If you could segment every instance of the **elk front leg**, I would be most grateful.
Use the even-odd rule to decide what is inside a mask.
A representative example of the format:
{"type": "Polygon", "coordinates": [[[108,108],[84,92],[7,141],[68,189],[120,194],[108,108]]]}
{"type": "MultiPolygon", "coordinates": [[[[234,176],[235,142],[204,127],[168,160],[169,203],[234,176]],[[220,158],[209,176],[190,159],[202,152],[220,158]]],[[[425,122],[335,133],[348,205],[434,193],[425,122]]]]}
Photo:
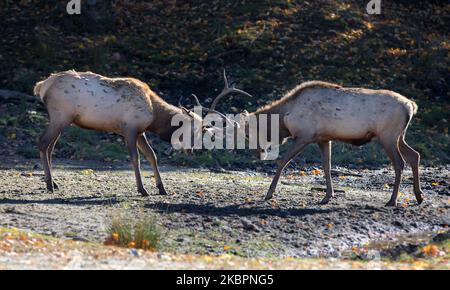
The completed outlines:
{"type": "Polygon", "coordinates": [[[140,164],[139,153],[137,147],[137,140],[138,134],[133,131],[126,134],[125,135],[125,141],[127,145],[127,147],[129,151],[131,161],[135,174],[136,181],[138,192],[143,196],[149,196],[148,192],[145,189],[143,185],[142,180],[140,169],[140,164]]]}
{"type": "Polygon", "coordinates": [[[278,163],[278,167],[275,175],[270,186],[265,198],[266,201],[272,198],[274,192],[275,192],[277,184],[281,175],[283,170],[290,161],[297,155],[301,152],[301,151],[308,143],[303,140],[298,139],[295,142],[289,149],[286,153],[281,162],[278,163]]]}
{"type": "Polygon", "coordinates": [[[326,204],[330,201],[333,196],[334,198],[334,193],[331,176],[331,141],[320,143],[319,142],[320,151],[321,149],[322,164],[326,181],[327,190],[326,191],[326,195],[319,204],[326,204]]]}
{"type": "Polygon", "coordinates": [[[160,196],[161,195],[167,195],[167,192],[165,190],[160,174],[157,161],[157,158],[154,151],[150,145],[144,133],[140,135],[139,135],[137,140],[137,144],[139,148],[150,163],[152,167],[155,178],[156,183],[156,187],[158,188],[160,196]]]}

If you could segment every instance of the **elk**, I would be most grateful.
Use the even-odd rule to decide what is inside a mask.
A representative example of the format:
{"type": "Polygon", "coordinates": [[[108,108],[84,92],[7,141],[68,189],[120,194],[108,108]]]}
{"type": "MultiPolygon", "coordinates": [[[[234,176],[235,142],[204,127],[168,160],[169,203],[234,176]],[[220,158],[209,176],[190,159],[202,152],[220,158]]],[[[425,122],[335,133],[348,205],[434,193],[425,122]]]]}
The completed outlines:
{"type": "Polygon", "coordinates": [[[123,136],[127,146],[135,173],[138,192],[145,196],[149,195],[143,185],[140,172],[139,148],[151,164],[154,172],[157,187],[160,194],[167,194],[163,185],[159,171],[156,156],[145,135],[144,131],[153,131],[164,140],[170,140],[171,131],[175,128],[167,127],[171,117],[176,114],[183,113],[182,109],[169,105],[153,92],[147,85],[136,79],[130,78],[109,78],[89,72],[76,72],[72,70],[53,74],[45,80],[37,83],[34,89],[34,94],[40,97],[47,109],[50,120],[48,127],[38,141],[41,161],[43,165],[47,190],[52,191],[60,187],[53,181],[51,166],[52,154],[56,143],[65,127],[71,124],[84,128],[116,133],[123,136]]]}
{"type": "MultiPolygon", "coordinates": [[[[197,121],[202,121],[202,117],[181,106],[177,107],[169,104],[150,89],[148,85],[134,78],[110,78],[90,72],[78,72],[71,70],[53,74],[45,80],[38,82],[34,88],[34,94],[40,97],[47,109],[49,116],[49,125],[37,142],[44,171],[47,190],[52,192],[60,187],[53,180],[51,162],[55,145],[65,127],[72,124],[82,128],[116,133],[123,136],[130,155],[132,165],[134,170],[138,192],[143,196],[149,196],[143,185],[140,170],[139,148],[153,168],[157,188],[162,196],[167,194],[162,181],[158,167],[157,158],[146,137],[145,132],[153,132],[165,141],[170,142],[172,134],[178,127],[170,125],[172,117],[181,113],[186,122],[197,121]]],[[[223,95],[240,92],[236,89],[223,91],[223,95]]],[[[192,131],[192,135],[201,133],[192,131]]],[[[204,131],[209,128],[199,128],[204,131]]]]}
{"type": "MultiPolygon", "coordinates": [[[[326,195],[320,203],[327,204],[334,195],[331,177],[331,149],[332,141],[341,141],[360,146],[377,138],[393,164],[395,172],[395,182],[391,197],[386,206],[396,206],[398,193],[405,161],[411,165],[413,173],[414,193],[417,201],[420,205],[423,200],[419,177],[419,167],[420,155],[405,142],[405,136],[407,128],[413,116],[418,111],[416,103],[395,92],[386,90],[374,90],[362,88],[347,88],[335,84],[319,81],[309,81],[299,85],[279,99],[251,113],[243,112],[247,116],[254,115],[257,121],[260,114],[278,114],[280,119],[279,126],[279,140],[293,138],[293,144],[278,163],[278,168],[264,200],[271,199],[283,170],[308,144],[317,143],[321,152],[323,170],[326,182],[326,195]]],[[[213,101],[210,109],[214,111],[221,95],[213,101]]],[[[248,128],[245,129],[248,136],[248,128]]]]}

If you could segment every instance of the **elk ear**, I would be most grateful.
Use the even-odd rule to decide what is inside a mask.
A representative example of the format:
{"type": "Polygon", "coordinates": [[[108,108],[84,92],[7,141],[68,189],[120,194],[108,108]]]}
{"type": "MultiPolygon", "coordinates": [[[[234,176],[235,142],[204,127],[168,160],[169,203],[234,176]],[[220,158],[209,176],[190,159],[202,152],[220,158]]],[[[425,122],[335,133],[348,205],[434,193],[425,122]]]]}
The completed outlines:
{"type": "Polygon", "coordinates": [[[250,115],[248,111],[247,110],[243,110],[242,113],[243,115],[247,117],[248,116],[250,115]]]}

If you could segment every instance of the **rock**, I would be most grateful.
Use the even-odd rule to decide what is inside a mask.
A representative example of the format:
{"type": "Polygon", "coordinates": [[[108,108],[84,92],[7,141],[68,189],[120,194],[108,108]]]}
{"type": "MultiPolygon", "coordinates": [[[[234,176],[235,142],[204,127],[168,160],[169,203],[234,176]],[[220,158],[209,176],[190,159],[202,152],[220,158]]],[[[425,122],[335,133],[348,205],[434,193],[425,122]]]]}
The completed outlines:
{"type": "Polygon", "coordinates": [[[222,226],[221,229],[226,232],[230,233],[233,232],[232,228],[228,226],[222,226]]]}
{"type": "Polygon", "coordinates": [[[404,224],[401,222],[397,220],[395,221],[393,221],[392,224],[393,225],[397,227],[402,228],[404,227],[404,224]]]}
{"type": "Polygon", "coordinates": [[[76,241],[87,242],[92,242],[87,239],[79,236],[74,236],[73,238],[72,236],[72,240],[76,241]]]}
{"type": "Polygon", "coordinates": [[[248,230],[252,230],[258,232],[260,231],[260,228],[251,222],[249,219],[245,218],[241,218],[241,222],[244,228],[244,229],[248,230]]]}
{"type": "Polygon", "coordinates": [[[177,237],[176,241],[179,242],[190,242],[191,239],[188,237],[184,236],[181,236],[177,237]]]}
{"type": "Polygon", "coordinates": [[[139,252],[135,249],[133,248],[129,250],[129,252],[132,256],[137,257],[139,257],[139,252]]]}
{"type": "Polygon", "coordinates": [[[438,234],[433,237],[432,241],[435,242],[442,242],[450,239],[450,230],[449,232],[441,233],[438,234]]]}

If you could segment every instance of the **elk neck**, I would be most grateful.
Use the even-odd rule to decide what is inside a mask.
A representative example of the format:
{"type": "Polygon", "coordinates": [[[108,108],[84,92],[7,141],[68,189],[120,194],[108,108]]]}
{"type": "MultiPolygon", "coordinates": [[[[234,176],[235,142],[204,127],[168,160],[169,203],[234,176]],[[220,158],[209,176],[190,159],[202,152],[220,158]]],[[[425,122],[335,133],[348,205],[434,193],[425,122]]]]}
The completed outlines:
{"type": "MultiPolygon", "coordinates": [[[[289,131],[284,122],[284,118],[288,112],[288,106],[285,104],[277,103],[273,103],[258,109],[258,110],[249,114],[255,116],[258,123],[258,128],[260,127],[259,124],[260,120],[259,115],[263,114],[267,114],[267,123],[268,121],[267,128],[268,132],[267,133],[269,137],[271,133],[271,114],[279,114],[279,140],[281,141],[291,136],[289,131]]],[[[245,130],[248,137],[248,125],[245,130]]]]}
{"type": "Polygon", "coordinates": [[[173,117],[178,114],[183,114],[181,109],[166,102],[159,97],[155,96],[152,99],[154,118],[155,116],[154,120],[151,124],[146,130],[156,134],[163,140],[170,143],[173,132],[180,126],[171,126],[171,121],[173,117]]]}

